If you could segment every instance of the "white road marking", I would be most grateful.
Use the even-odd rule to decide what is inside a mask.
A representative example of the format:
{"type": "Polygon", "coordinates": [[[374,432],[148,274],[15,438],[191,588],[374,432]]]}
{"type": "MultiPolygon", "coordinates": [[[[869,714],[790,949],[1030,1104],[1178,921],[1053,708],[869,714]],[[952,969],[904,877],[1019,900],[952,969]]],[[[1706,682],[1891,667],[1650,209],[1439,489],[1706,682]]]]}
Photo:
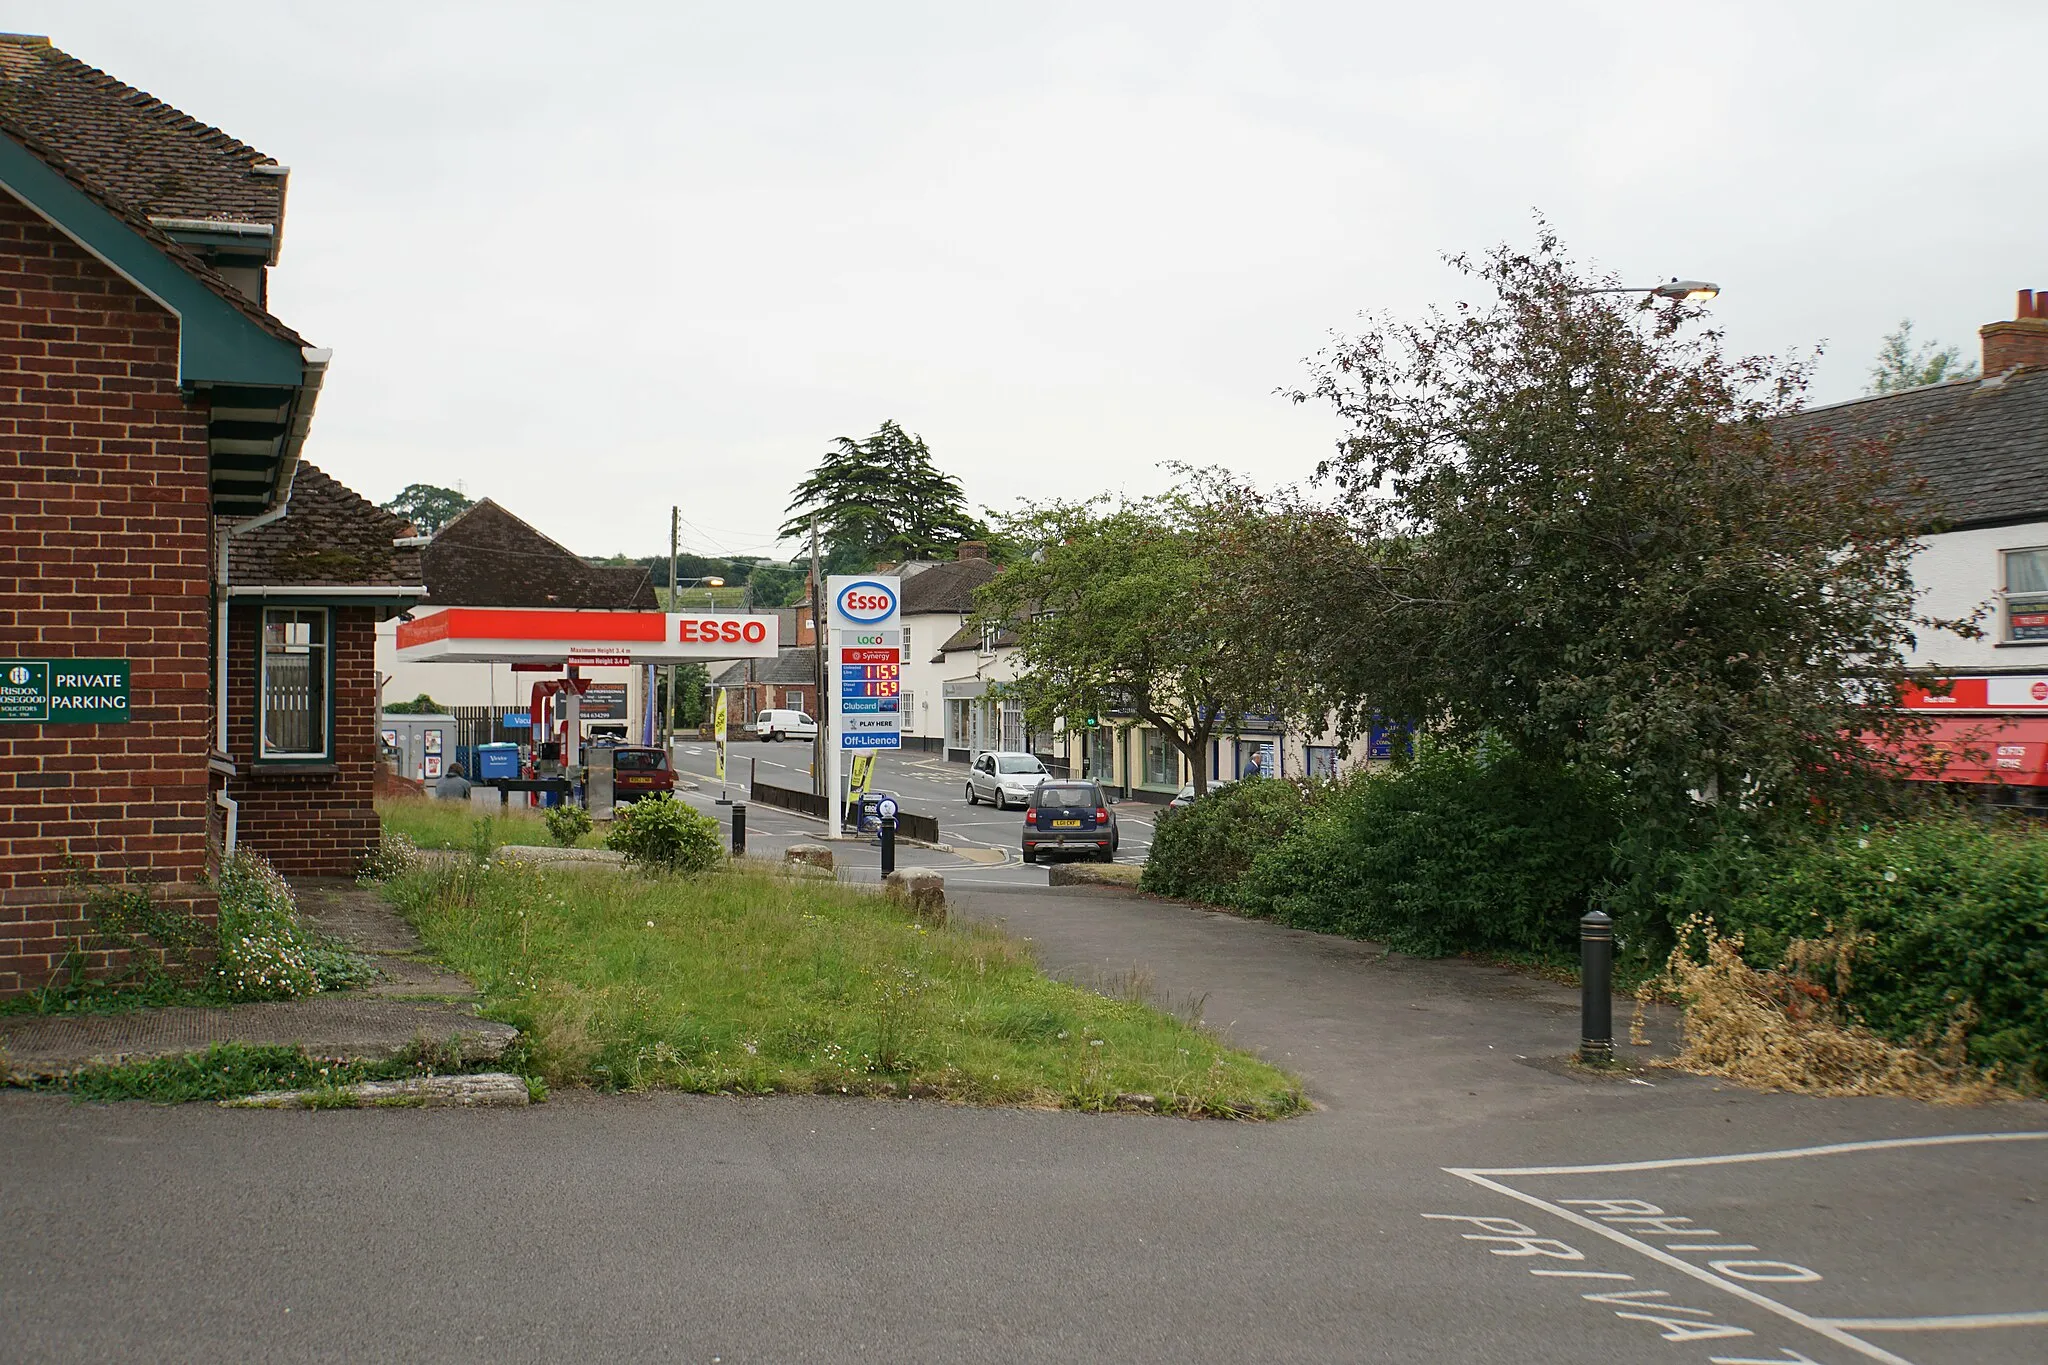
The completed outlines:
{"type": "Polygon", "coordinates": [[[1889,1331],[1933,1331],[2030,1326],[2048,1326],[2048,1310],[2031,1312],[1971,1314],[1905,1318],[1826,1319],[1830,1324],[1848,1330],[1884,1332],[1889,1331]]]}
{"type": "Polygon", "coordinates": [[[1868,1151],[1985,1143],[2048,1140],[2048,1131],[2019,1131],[2015,1132],[1944,1135],[1914,1138],[1877,1140],[1748,1153],[1591,1165],[1506,1168],[1445,1168],[1447,1172],[1464,1176],[1544,1176],[1643,1171],[1736,1164],[1868,1151]]]}
{"type": "MultiPolygon", "coordinates": [[[[1491,1178],[1599,1174],[1719,1166],[1852,1153],[1960,1145],[2048,1140],[2048,1131],[2023,1131],[1877,1140],[1758,1152],[1592,1165],[1507,1168],[1443,1168],[1450,1173],[1605,1237],[1675,1271],[1711,1285],[1872,1360],[1891,1365],[1913,1365],[1909,1360],[1851,1334],[1853,1329],[1878,1331],[1953,1330],[1987,1326],[2027,1326],[2048,1324],[2048,1313],[1961,1315],[1950,1318],[1892,1319],[1840,1319],[1815,1317],[1739,1283],[1750,1276],[1731,1277],[1716,1271],[1725,1266],[1748,1266],[1764,1263],[1720,1262],[1712,1269],[1701,1267],[1569,1207],[1530,1194],[1491,1178]]],[[[1799,1282],[1814,1273],[1806,1270],[1799,1282]]]]}
{"type": "MultiPolygon", "coordinates": [[[[1473,1170],[1445,1168],[1448,1172],[1603,1236],[1663,1265],[1744,1300],[1883,1365],[1914,1365],[1911,1361],[1855,1337],[1847,1331],[1812,1316],[1579,1213],[1491,1179],[1473,1170]]],[[[1546,1168],[1541,1173],[1577,1173],[1604,1168],[1546,1168]]],[[[1659,1169],[1683,1163],[1631,1163],[1635,1169],[1659,1169]]],[[[1690,1164],[1717,1164],[1714,1159],[1702,1159],[1690,1164]]]]}

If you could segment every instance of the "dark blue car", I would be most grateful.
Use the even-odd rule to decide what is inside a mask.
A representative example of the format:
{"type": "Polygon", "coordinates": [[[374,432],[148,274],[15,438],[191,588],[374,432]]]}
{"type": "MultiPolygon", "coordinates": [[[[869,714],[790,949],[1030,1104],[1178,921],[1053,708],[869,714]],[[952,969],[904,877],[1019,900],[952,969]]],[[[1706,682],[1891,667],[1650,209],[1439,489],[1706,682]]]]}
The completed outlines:
{"type": "Polygon", "coordinates": [[[1034,864],[1041,853],[1071,853],[1105,862],[1113,861],[1119,841],[1112,800],[1093,782],[1048,778],[1032,793],[1027,804],[1022,837],[1022,860],[1034,864]]]}

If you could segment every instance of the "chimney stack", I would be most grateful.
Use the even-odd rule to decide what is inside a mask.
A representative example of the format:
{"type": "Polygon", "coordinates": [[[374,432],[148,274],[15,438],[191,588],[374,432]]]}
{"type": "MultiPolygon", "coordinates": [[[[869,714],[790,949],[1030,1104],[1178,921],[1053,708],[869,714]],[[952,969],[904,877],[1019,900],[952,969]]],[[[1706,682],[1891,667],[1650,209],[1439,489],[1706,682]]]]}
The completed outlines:
{"type": "MultiPolygon", "coordinates": [[[[958,560],[985,559],[989,557],[988,545],[983,541],[973,540],[959,542],[956,548],[956,556],[958,560]]],[[[2048,300],[2048,293],[2044,293],[2044,300],[2048,300]]],[[[2043,327],[2048,327],[2048,323],[2043,323],[2043,327]]]]}
{"type": "Polygon", "coordinates": [[[2015,320],[1990,323],[1979,329],[1982,346],[1982,374],[1993,379],[2018,366],[2048,366],[2048,290],[2018,290],[2015,320]]]}

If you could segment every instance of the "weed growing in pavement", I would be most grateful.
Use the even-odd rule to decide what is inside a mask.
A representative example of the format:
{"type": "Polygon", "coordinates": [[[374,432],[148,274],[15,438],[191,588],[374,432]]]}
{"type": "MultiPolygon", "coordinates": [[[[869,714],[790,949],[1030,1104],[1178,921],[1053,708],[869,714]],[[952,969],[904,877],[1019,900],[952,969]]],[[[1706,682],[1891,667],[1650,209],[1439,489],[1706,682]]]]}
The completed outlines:
{"type": "Polygon", "coordinates": [[[378,847],[365,857],[356,880],[359,885],[369,886],[416,869],[422,864],[419,848],[405,833],[385,828],[381,833],[378,847]]]}
{"type": "Polygon", "coordinates": [[[387,884],[384,892],[419,929],[430,950],[480,983],[488,1013],[523,1029],[532,1071],[552,1086],[751,1094],[773,1092],[918,1095],[976,1102],[1145,1108],[1188,1114],[1277,1117],[1305,1107],[1294,1078],[1139,1000],[1110,998],[1044,977],[1024,945],[982,925],[931,928],[861,888],[744,870],[681,877],[601,866],[547,866],[510,859],[425,868],[387,884]]]}
{"type": "Polygon", "coordinates": [[[354,989],[373,982],[378,974],[368,959],[319,938],[301,926],[291,886],[260,856],[244,850],[224,861],[218,881],[218,921],[211,927],[189,912],[160,904],[142,885],[112,884],[87,872],[73,872],[73,884],[84,890],[86,929],[72,943],[47,985],[0,1005],[3,1013],[102,1013],[170,1005],[210,1005],[293,998],[323,990],[354,989]],[[89,977],[84,969],[95,955],[114,953],[121,965],[89,977]],[[212,948],[210,967],[202,954],[212,948]]]}
{"type": "MultiPolygon", "coordinates": [[[[355,1098],[340,1093],[340,1088],[365,1081],[384,1081],[475,1072],[452,1044],[435,1045],[421,1038],[393,1059],[375,1062],[312,1056],[295,1047],[218,1043],[203,1052],[83,1069],[66,1076],[32,1083],[30,1089],[67,1093],[86,1103],[140,1100],[162,1104],[231,1099],[271,1090],[311,1090],[317,1092],[308,1103],[311,1108],[356,1108],[355,1098]]],[[[545,1082],[529,1077],[529,1095],[538,1100],[546,1098],[545,1082]]],[[[502,1058],[490,1064],[493,1071],[517,1065],[512,1059],[502,1058]]]]}

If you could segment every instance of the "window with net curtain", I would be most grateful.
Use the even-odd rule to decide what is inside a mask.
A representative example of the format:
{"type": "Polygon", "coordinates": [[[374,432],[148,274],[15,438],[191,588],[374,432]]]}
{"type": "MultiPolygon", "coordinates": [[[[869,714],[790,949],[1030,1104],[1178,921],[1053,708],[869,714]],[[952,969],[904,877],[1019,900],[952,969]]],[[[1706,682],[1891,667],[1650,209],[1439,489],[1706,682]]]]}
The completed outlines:
{"type": "Polygon", "coordinates": [[[2014,641],[2048,641],[2048,547],[2006,551],[2003,555],[2008,639],[2014,641]]]}
{"type": "Polygon", "coordinates": [[[264,760],[321,760],[331,756],[328,729],[331,680],[330,613],[321,608],[264,608],[259,705],[260,723],[258,758],[264,760]]]}

